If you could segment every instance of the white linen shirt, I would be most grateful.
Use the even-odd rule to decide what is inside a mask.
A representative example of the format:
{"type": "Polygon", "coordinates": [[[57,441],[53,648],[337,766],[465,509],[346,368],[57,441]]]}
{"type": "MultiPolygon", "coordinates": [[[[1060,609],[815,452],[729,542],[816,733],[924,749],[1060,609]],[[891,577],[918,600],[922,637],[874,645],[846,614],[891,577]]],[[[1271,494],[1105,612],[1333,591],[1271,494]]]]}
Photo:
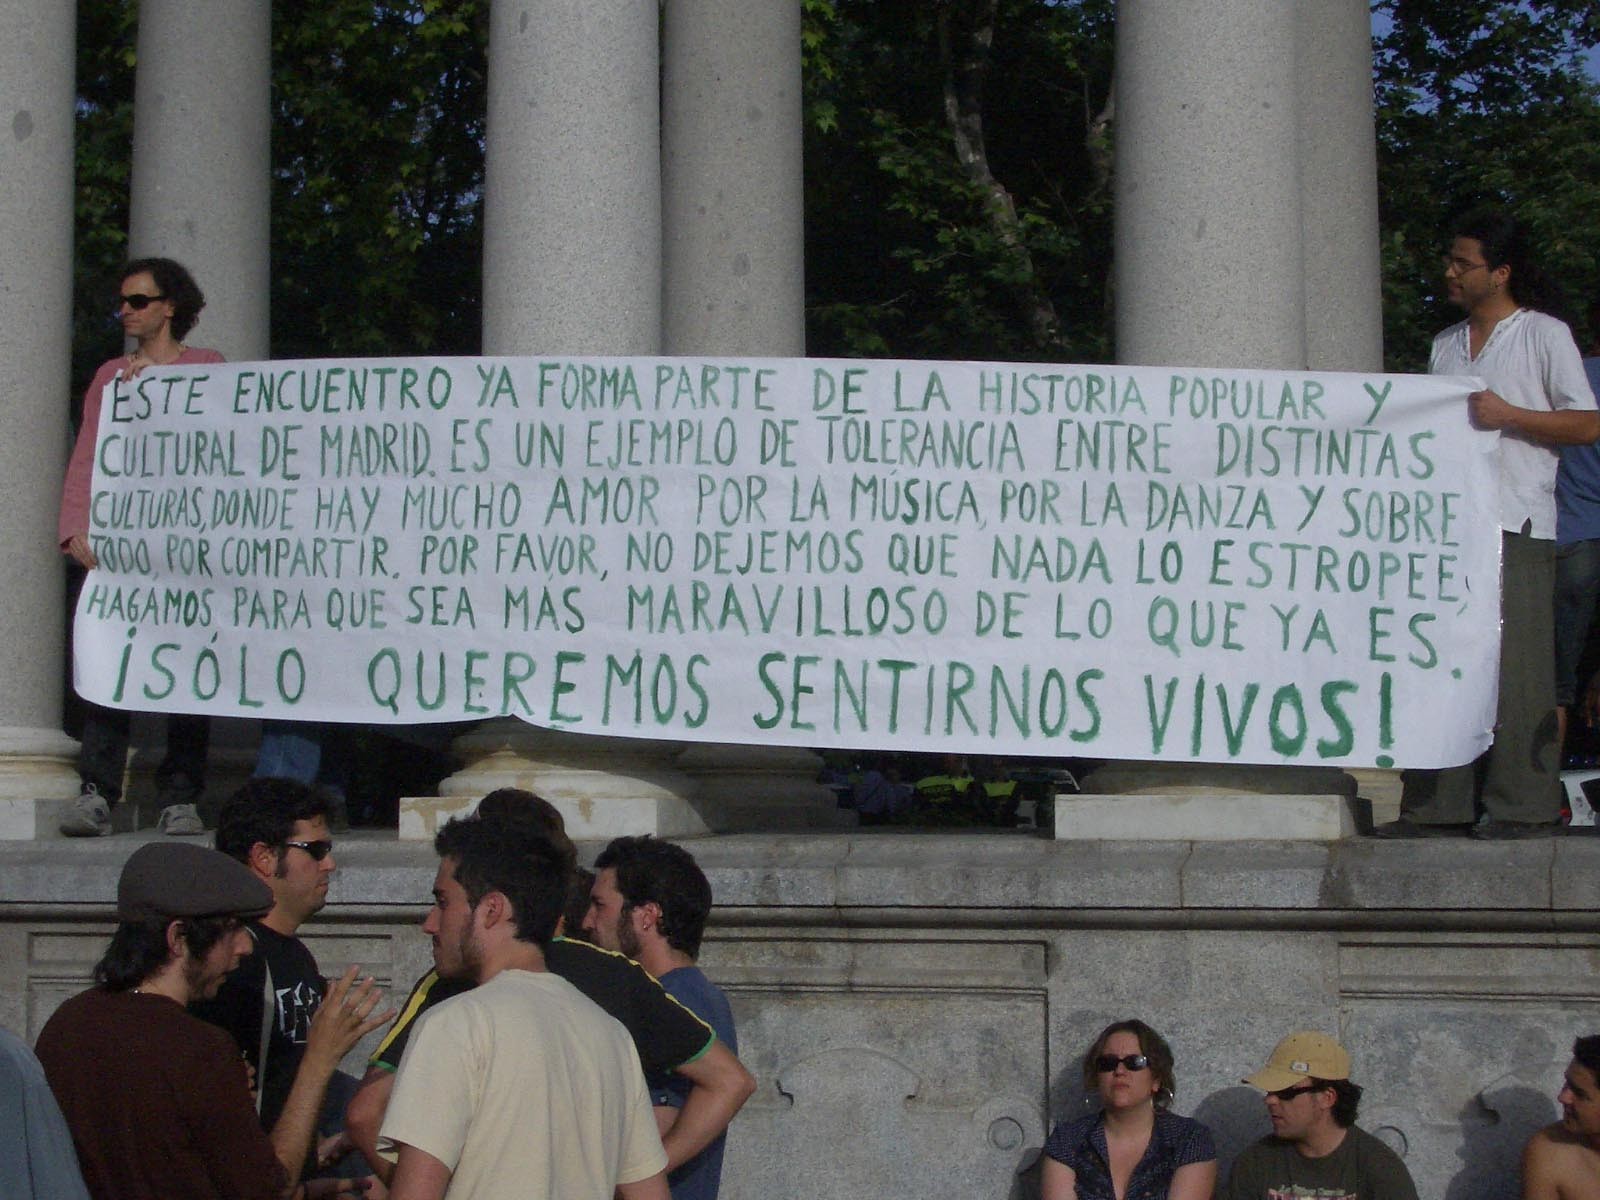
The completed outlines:
{"type": "MultiPolygon", "coordinates": [[[[1433,341],[1429,374],[1475,377],[1513,406],[1535,411],[1596,410],[1597,404],[1582,365],[1581,355],[1566,324],[1542,312],[1520,308],[1497,324],[1475,361],[1469,353],[1469,322],[1464,320],[1440,332],[1433,341]]],[[[1500,483],[1499,507],[1501,528],[1517,533],[1530,521],[1532,537],[1554,539],[1556,532],[1555,484],[1560,450],[1502,429],[1497,449],[1500,483]]]]}

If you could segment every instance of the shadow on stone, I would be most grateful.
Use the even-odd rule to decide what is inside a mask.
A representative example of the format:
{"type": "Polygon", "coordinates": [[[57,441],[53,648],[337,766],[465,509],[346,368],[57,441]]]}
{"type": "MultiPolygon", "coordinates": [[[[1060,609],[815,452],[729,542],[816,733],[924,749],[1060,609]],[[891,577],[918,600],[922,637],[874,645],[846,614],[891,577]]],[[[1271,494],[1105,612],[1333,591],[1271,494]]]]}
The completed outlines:
{"type": "Polygon", "coordinates": [[[1551,1097],[1525,1084],[1507,1080],[1488,1086],[1463,1108],[1460,1114],[1461,1141],[1455,1153],[1462,1163],[1461,1169],[1452,1177],[1445,1193],[1445,1200],[1493,1200],[1518,1194],[1521,1151],[1529,1138],[1558,1114],[1551,1097]]]}
{"type": "Polygon", "coordinates": [[[1192,1116],[1211,1130],[1218,1156],[1218,1186],[1226,1180],[1233,1160],[1243,1149],[1271,1132],[1261,1093],[1249,1087],[1234,1086],[1211,1093],[1194,1109],[1192,1116]]]}

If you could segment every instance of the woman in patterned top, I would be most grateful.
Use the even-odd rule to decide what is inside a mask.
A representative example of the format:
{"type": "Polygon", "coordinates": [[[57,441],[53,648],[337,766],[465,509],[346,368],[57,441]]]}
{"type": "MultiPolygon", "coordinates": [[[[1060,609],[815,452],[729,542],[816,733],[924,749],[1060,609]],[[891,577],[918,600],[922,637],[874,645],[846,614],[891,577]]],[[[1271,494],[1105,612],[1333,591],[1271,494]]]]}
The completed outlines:
{"type": "Polygon", "coordinates": [[[1216,1180],[1216,1156],[1210,1131],[1199,1122],[1167,1112],[1175,1089],[1172,1052],[1164,1039],[1141,1020],[1122,1020],[1107,1027],[1093,1042],[1082,1063],[1085,1089],[1099,1095],[1100,1112],[1056,1125],[1043,1150],[1042,1200],[1210,1200],[1216,1180]]]}

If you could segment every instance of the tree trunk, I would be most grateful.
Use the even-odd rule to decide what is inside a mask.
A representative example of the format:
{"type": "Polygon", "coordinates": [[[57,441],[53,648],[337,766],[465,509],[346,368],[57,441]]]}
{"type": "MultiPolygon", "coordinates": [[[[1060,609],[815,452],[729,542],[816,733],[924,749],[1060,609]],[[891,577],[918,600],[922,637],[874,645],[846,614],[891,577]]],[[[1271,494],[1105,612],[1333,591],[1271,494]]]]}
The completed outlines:
{"type": "Polygon", "coordinates": [[[943,75],[944,107],[959,163],[971,182],[983,192],[989,223],[1008,253],[1014,258],[1025,281],[1020,302],[1033,340],[1041,349],[1058,350],[1062,346],[1058,317],[1035,272],[1031,255],[1025,243],[1012,196],[990,171],[983,132],[982,95],[994,33],[998,0],[950,0],[939,5],[937,22],[939,49],[943,75]],[[967,20],[954,29],[957,8],[967,20]]]}

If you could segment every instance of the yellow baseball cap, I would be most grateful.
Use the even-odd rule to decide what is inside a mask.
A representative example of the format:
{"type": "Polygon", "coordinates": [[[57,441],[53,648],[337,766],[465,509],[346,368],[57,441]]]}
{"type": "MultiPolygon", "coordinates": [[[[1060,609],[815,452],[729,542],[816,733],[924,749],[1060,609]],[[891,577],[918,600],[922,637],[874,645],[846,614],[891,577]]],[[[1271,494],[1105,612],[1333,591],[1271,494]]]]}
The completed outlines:
{"type": "Polygon", "coordinates": [[[1244,1083],[1264,1091],[1273,1092],[1303,1084],[1313,1078],[1325,1080],[1345,1080],[1349,1079],[1350,1059],[1346,1050],[1329,1036],[1317,1031],[1297,1031],[1282,1039],[1274,1049],[1265,1068],[1243,1079],[1244,1083]]]}

